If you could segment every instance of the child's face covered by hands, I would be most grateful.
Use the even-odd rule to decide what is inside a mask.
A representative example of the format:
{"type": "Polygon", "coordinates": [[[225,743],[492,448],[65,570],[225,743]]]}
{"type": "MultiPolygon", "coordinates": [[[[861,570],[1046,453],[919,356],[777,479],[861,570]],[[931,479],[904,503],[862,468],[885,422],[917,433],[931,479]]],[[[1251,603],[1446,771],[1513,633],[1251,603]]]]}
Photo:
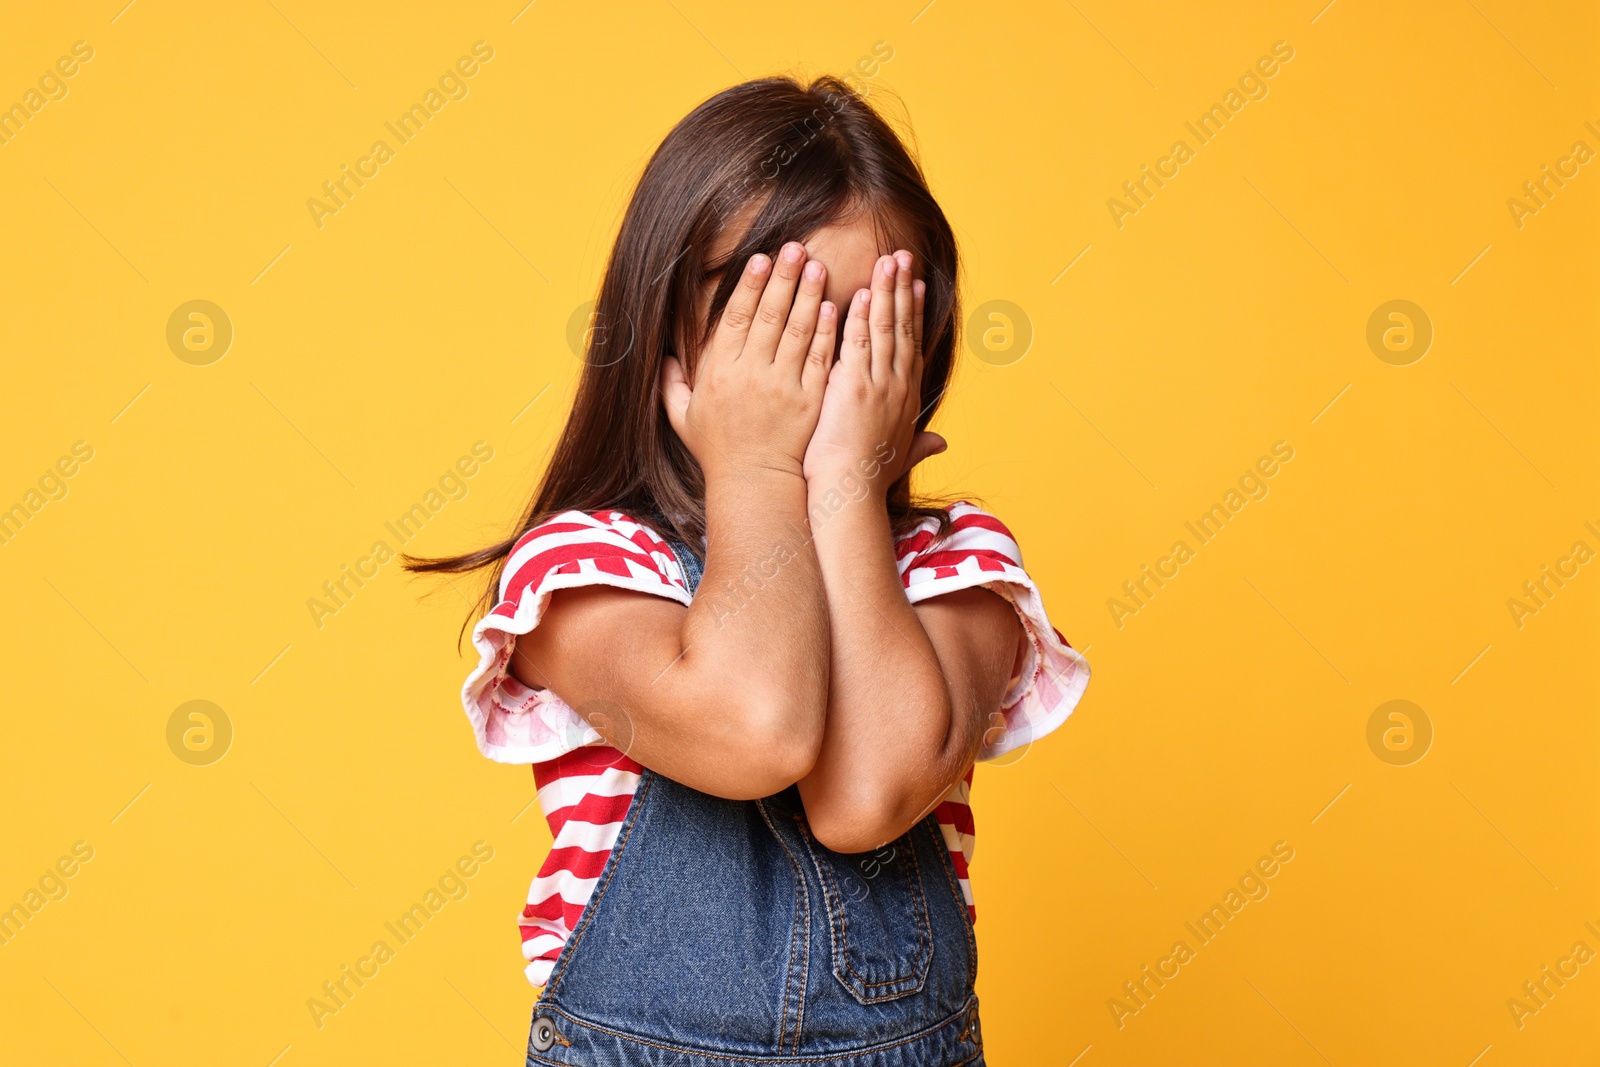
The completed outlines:
{"type": "MultiPolygon", "coordinates": [[[[874,228],[870,220],[864,219],[850,223],[836,224],[821,229],[804,242],[809,256],[822,262],[828,269],[824,298],[831,301],[845,316],[857,291],[870,288],[873,281],[873,271],[880,258],[896,251],[874,228]]],[[[922,279],[923,266],[920,262],[913,262],[912,279],[922,279]]],[[[842,331],[838,342],[843,342],[842,331]]]]}
{"type": "Polygon", "coordinates": [[[908,250],[886,248],[869,220],[824,227],[806,242],[808,254],[828,265],[826,297],[839,308],[838,356],[830,370],[822,410],[803,463],[808,481],[843,481],[874,471],[867,480],[881,492],[919,461],[944,450],[946,441],[937,434],[915,431],[915,422],[921,413],[922,339],[925,288],[921,263],[908,250]]]}
{"type": "MultiPolygon", "coordinates": [[[[805,264],[821,265],[820,293],[806,293],[817,282],[790,291],[798,314],[801,303],[820,301],[833,320],[827,337],[807,336],[808,347],[826,346],[826,388],[802,456],[802,471],[810,483],[866,481],[880,493],[920,460],[944,450],[940,435],[913,430],[921,404],[923,296],[922,265],[905,249],[890,249],[869,217],[822,227],[803,243],[805,264]]],[[[686,406],[691,392],[679,361],[673,358],[664,372],[664,392],[670,414],[686,406]]],[[[724,233],[710,257],[715,262],[732,252],[741,229],[737,222],[724,233]]],[[[703,316],[711,295],[709,283],[699,298],[703,316]]]]}

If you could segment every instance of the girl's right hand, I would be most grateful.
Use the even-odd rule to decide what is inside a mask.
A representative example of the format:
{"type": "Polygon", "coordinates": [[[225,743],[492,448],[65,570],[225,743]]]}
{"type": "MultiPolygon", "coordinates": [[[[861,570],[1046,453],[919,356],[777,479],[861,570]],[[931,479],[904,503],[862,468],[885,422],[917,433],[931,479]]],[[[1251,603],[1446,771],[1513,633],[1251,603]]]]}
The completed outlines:
{"type": "Polygon", "coordinates": [[[804,245],[794,241],[783,246],[776,263],[761,253],[750,258],[709,342],[697,357],[692,388],[678,355],[669,355],[663,363],[661,382],[669,421],[711,482],[716,477],[753,470],[770,470],[802,476],[802,463],[818,419],[834,351],[838,315],[833,303],[822,300],[827,271],[821,262],[807,259],[804,245]]]}

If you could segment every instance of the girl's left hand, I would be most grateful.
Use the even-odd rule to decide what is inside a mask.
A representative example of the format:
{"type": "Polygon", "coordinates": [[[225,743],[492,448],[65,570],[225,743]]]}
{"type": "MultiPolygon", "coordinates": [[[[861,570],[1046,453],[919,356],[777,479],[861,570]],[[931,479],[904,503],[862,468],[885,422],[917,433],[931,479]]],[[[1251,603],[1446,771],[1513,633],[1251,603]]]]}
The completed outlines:
{"type": "Polygon", "coordinates": [[[947,444],[939,434],[914,430],[921,411],[922,333],[925,282],[913,279],[911,252],[903,250],[880,258],[874,267],[871,288],[857,291],[846,316],[840,355],[830,370],[819,419],[803,459],[803,470],[809,485],[818,487],[864,476],[880,495],[917,462],[943,451],[947,444]]]}

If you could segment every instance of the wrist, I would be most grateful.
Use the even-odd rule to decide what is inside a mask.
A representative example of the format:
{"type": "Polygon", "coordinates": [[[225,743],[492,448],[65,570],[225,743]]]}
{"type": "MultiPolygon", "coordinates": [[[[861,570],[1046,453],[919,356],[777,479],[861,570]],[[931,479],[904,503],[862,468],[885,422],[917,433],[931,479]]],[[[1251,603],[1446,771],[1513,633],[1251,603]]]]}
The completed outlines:
{"type": "Polygon", "coordinates": [[[703,471],[708,518],[713,512],[732,516],[756,507],[764,513],[789,513],[802,514],[807,501],[806,480],[797,468],[790,470],[778,465],[756,465],[739,467],[722,465],[703,471]]]}
{"type": "Polygon", "coordinates": [[[806,500],[808,511],[822,506],[831,512],[850,508],[885,510],[887,491],[891,483],[884,474],[874,478],[864,475],[852,467],[841,467],[810,473],[806,479],[806,500]]]}
{"type": "Polygon", "coordinates": [[[852,499],[871,494],[881,500],[894,480],[893,464],[896,457],[896,449],[886,441],[853,456],[837,455],[806,464],[804,470],[809,498],[816,499],[833,492],[852,499]]]}
{"type": "Polygon", "coordinates": [[[802,461],[793,456],[777,453],[737,453],[719,452],[700,464],[703,476],[708,489],[714,483],[760,484],[764,482],[779,484],[790,482],[804,484],[805,476],[802,461]]]}
{"type": "Polygon", "coordinates": [[[856,470],[846,469],[820,475],[807,481],[806,512],[814,537],[823,540],[830,538],[834,531],[849,528],[887,526],[889,521],[886,497],[887,481],[880,478],[876,485],[856,470]]]}

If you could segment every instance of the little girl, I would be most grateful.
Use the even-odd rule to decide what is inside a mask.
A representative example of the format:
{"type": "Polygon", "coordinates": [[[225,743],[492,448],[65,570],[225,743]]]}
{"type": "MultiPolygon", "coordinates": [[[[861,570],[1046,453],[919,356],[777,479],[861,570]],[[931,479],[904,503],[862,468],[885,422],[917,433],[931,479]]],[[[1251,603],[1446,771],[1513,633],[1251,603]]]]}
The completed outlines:
{"type": "Polygon", "coordinates": [[[890,127],[842,81],[769,78],[738,85],[701,104],[668,135],[641,175],[606,270],[572,412],[545,475],[511,539],[466,556],[409,562],[415,571],[495,570],[472,640],[481,656],[462,693],[479,748],[490,760],[530,764],[554,841],[519,920],[527,976],[537,990],[527,1063],[723,1067],[768,1063],[908,1067],[983,1064],[968,867],[975,840],[968,798],[973,765],[1028,744],[1059,726],[1082,696],[1089,668],[1052,627],[1015,542],[999,520],[964,501],[940,508],[911,498],[909,470],[945,444],[926,429],[948,385],[958,339],[956,242],[918,167],[890,127]]]}

